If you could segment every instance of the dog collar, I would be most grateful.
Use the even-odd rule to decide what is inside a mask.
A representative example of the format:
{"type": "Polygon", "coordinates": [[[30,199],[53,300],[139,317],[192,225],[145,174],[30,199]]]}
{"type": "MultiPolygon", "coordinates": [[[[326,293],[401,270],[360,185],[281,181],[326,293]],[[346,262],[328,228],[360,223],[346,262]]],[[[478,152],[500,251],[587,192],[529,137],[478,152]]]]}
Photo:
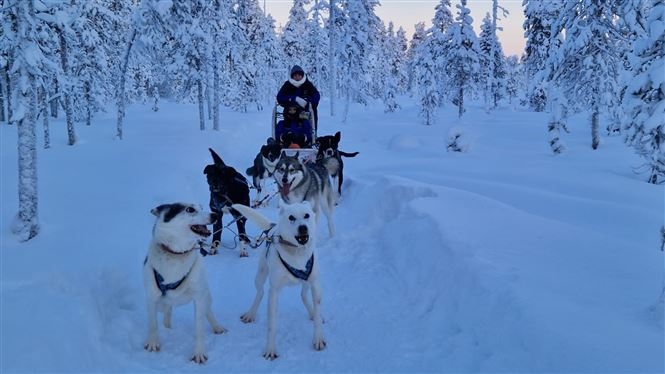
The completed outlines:
{"type": "Polygon", "coordinates": [[[170,254],[175,255],[184,255],[189,253],[194,250],[195,247],[192,247],[191,249],[184,252],[176,252],[171,249],[166,245],[162,243],[160,243],[160,246],[162,250],[170,254]]]}
{"type": "Polygon", "coordinates": [[[281,256],[281,254],[277,251],[278,256],[281,262],[291,275],[297,278],[302,280],[307,281],[312,271],[314,259],[314,255],[313,252],[310,258],[306,264],[306,267],[304,271],[293,267],[286,262],[281,256]]]}
{"type": "Polygon", "coordinates": [[[158,273],[156,269],[153,268],[154,275],[156,283],[162,294],[162,297],[166,295],[167,291],[176,289],[183,283],[190,273],[191,269],[188,272],[184,277],[179,280],[179,281],[167,284],[164,284],[164,279],[162,275],[158,273]]]}

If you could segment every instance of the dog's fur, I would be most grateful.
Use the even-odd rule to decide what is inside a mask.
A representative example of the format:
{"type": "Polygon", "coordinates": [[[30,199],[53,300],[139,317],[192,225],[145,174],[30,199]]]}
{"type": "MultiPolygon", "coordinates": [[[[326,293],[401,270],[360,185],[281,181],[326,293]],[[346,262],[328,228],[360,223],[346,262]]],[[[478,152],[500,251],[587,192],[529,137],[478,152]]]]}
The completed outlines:
{"type": "Polygon", "coordinates": [[[265,187],[265,181],[272,178],[277,163],[281,152],[281,146],[271,137],[267,139],[266,144],[261,147],[260,151],[255,157],[253,165],[246,170],[246,174],[252,178],[252,183],[257,192],[255,199],[257,203],[263,200],[262,192],[265,187]]]}
{"type": "Polygon", "coordinates": [[[318,150],[316,159],[318,163],[324,166],[327,170],[329,174],[333,179],[333,185],[337,188],[338,198],[341,197],[343,178],[343,168],[344,166],[342,157],[356,157],[360,152],[353,152],[349,153],[339,150],[339,143],[341,139],[341,132],[337,131],[334,135],[328,135],[315,138],[318,150]]]}
{"type": "MultiPolygon", "coordinates": [[[[265,247],[259,259],[259,264],[255,280],[256,294],[250,309],[240,317],[243,323],[253,322],[264,293],[263,287],[267,278],[270,283],[268,298],[268,335],[266,347],[263,356],[270,361],[278,357],[276,346],[277,305],[279,293],[284,286],[301,284],[301,299],[314,325],[313,346],[315,350],[322,350],[327,346],[322,329],[323,320],[320,313],[321,299],[321,288],[319,282],[319,272],[318,259],[315,255],[315,236],[316,230],[314,212],[307,201],[293,204],[280,203],[278,222],[274,228],[273,242],[265,247]],[[311,300],[308,298],[311,290],[311,300]]],[[[268,220],[255,210],[248,207],[236,206],[236,209],[251,220],[256,222],[264,230],[269,230],[274,226],[268,220]]]]}
{"type": "Polygon", "coordinates": [[[283,200],[288,203],[293,203],[307,201],[311,204],[316,215],[317,223],[321,210],[326,216],[328,225],[329,235],[334,237],[334,225],[332,219],[332,215],[335,204],[336,197],[331,185],[329,176],[327,170],[322,166],[315,163],[303,163],[299,158],[299,151],[292,156],[289,156],[283,151],[277,164],[274,176],[277,183],[280,194],[283,200]]]}
{"type": "Polygon", "coordinates": [[[204,318],[208,320],[215,334],[227,332],[216,320],[211,309],[211,299],[202,257],[198,250],[198,242],[211,235],[206,226],[218,220],[216,213],[204,212],[198,204],[173,203],[160,205],[150,211],[157,217],[143,270],[144,284],[146,295],[148,318],[148,335],[144,347],[148,351],[160,351],[160,346],[157,325],[157,311],[164,312],[163,324],[167,328],[171,328],[172,307],[194,301],[195,309],[195,346],[191,360],[197,363],[203,363],[208,360],[204,344],[204,318]]]}
{"type": "Polygon", "coordinates": [[[210,190],[210,209],[220,217],[214,224],[211,250],[211,254],[215,254],[221,241],[222,227],[222,218],[225,211],[229,211],[236,221],[238,231],[240,246],[240,257],[248,257],[247,246],[249,242],[245,229],[246,219],[231,207],[234,203],[249,205],[249,186],[245,177],[231,166],[227,166],[218,154],[209,147],[214,163],[206,166],[204,170],[210,190]]]}

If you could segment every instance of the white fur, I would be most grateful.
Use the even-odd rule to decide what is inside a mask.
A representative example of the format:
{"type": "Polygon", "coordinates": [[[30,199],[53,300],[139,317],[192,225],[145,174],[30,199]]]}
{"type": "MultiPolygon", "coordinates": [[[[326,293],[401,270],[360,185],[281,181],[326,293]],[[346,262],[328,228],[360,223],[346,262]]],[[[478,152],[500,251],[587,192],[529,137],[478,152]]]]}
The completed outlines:
{"type": "MultiPolygon", "coordinates": [[[[258,268],[255,280],[256,294],[253,302],[249,310],[241,316],[242,322],[247,323],[255,321],[257,310],[263,297],[265,280],[269,278],[268,307],[268,335],[265,350],[263,355],[266,359],[273,360],[279,357],[276,348],[277,306],[279,291],[286,286],[301,285],[301,298],[314,325],[313,346],[315,350],[322,350],[327,346],[323,335],[322,326],[323,321],[320,313],[321,301],[321,288],[319,282],[319,275],[318,258],[315,252],[315,246],[314,235],[316,230],[314,213],[309,202],[290,204],[281,202],[279,210],[279,221],[273,230],[275,240],[270,246],[266,246],[260,255],[258,268]],[[280,255],[291,267],[304,270],[307,262],[314,254],[314,259],[311,273],[306,281],[295,277],[286,269],[279,258],[280,255]],[[305,225],[310,238],[306,243],[300,244],[296,238],[303,231],[299,227],[305,225]],[[295,245],[285,244],[279,240],[280,236],[284,240],[295,245]],[[309,296],[311,291],[311,301],[309,296]]],[[[247,207],[239,207],[233,206],[250,220],[257,222],[261,228],[272,227],[268,220],[259,213],[247,207]]]]}
{"type": "Polygon", "coordinates": [[[199,204],[180,204],[187,208],[166,223],[165,216],[171,204],[166,204],[151,210],[157,217],[143,270],[148,316],[148,335],[144,348],[149,351],[159,351],[161,347],[158,335],[157,320],[157,311],[164,312],[163,324],[167,328],[171,327],[172,307],[194,301],[195,317],[195,346],[191,360],[197,363],[204,363],[207,359],[204,343],[204,319],[207,319],[215,334],[227,332],[216,320],[211,309],[211,299],[204,265],[198,249],[198,241],[207,236],[197,234],[191,230],[191,225],[210,225],[215,219],[215,215],[209,212],[203,212],[199,204]],[[163,284],[169,285],[184,279],[178,287],[167,291],[164,296],[158,285],[154,270],[163,277],[163,284]]]}

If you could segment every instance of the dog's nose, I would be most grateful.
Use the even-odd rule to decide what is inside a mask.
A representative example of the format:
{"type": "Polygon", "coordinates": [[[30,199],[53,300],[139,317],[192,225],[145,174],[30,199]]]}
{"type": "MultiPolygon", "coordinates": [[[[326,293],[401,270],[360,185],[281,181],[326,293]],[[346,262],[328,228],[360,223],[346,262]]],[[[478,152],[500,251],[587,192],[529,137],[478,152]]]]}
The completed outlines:
{"type": "Polygon", "coordinates": [[[298,228],[298,235],[308,235],[308,227],[305,225],[299,225],[298,228]]]}
{"type": "Polygon", "coordinates": [[[334,151],[331,149],[327,149],[325,152],[326,156],[328,157],[332,157],[334,155],[334,151]]]}

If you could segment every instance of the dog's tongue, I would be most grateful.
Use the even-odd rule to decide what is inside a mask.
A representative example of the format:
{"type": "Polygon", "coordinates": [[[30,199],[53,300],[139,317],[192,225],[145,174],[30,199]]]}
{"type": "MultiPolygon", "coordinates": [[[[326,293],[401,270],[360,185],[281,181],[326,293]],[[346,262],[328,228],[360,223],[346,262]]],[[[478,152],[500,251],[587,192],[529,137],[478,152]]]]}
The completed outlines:
{"type": "Polygon", "coordinates": [[[284,183],[281,187],[280,194],[285,197],[289,194],[290,190],[290,183],[284,183]]]}

